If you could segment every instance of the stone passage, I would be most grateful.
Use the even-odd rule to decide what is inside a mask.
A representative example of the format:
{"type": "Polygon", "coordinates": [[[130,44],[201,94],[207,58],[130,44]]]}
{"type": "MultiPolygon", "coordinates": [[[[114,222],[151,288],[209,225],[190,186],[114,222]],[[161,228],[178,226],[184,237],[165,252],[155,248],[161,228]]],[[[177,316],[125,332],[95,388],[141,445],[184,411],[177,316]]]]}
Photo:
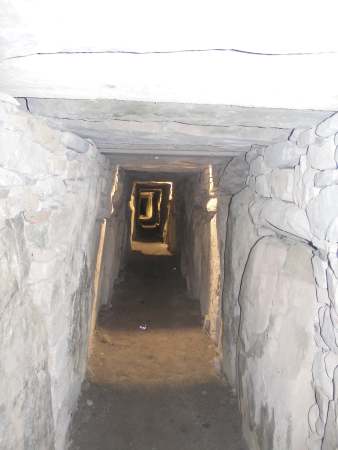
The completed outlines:
{"type": "Polygon", "coordinates": [[[174,105],[137,102],[20,99],[21,111],[17,100],[0,94],[0,450],[66,450],[72,436],[74,450],[129,450],[211,450],[239,449],[239,408],[242,435],[249,450],[338,450],[338,112],[294,111],[200,105],[174,105]],[[236,395],[236,402],[216,375],[214,359],[217,353],[218,367],[236,395]],[[86,371],[91,379],[80,401],[71,437],[70,430],[86,371]],[[123,273],[127,275],[123,285],[117,283],[123,273]],[[185,293],[179,272],[185,280],[185,293]]]}
{"type": "Polygon", "coordinates": [[[128,267],[124,281],[116,290],[114,307],[101,312],[94,338],[94,346],[88,369],[88,380],[84,385],[78,411],[75,415],[72,428],[72,450],[222,450],[244,450],[240,440],[240,420],[235,397],[217,375],[214,365],[215,355],[214,346],[202,330],[198,303],[188,299],[174,257],[155,257],[136,255],[128,267]]]}

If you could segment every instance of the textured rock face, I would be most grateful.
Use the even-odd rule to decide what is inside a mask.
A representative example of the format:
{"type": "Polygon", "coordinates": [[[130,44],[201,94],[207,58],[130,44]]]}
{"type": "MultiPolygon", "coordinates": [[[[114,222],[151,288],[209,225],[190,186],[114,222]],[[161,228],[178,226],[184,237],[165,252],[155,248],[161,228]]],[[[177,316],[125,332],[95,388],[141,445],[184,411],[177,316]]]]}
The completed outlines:
{"type": "Polygon", "coordinates": [[[215,166],[204,171],[201,177],[196,177],[194,181],[187,184],[182,194],[184,198],[184,234],[182,254],[182,268],[187,284],[190,295],[200,300],[202,313],[206,330],[217,345],[221,346],[222,322],[222,316],[221,312],[224,269],[224,255],[226,228],[230,195],[244,187],[247,165],[243,157],[233,159],[226,168],[215,166]],[[234,169],[229,173],[229,165],[234,169]]]}
{"type": "Polygon", "coordinates": [[[321,190],[318,196],[309,203],[307,210],[311,228],[316,238],[334,243],[338,243],[338,188],[337,184],[332,186],[328,186],[321,190]]]}
{"type": "Polygon", "coordinates": [[[259,237],[248,213],[249,204],[253,200],[254,195],[250,189],[246,188],[234,196],[231,201],[227,225],[224,261],[224,279],[222,300],[224,321],[223,328],[222,350],[223,354],[223,369],[226,376],[232,386],[235,387],[237,378],[236,369],[237,350],[236,352],[240,313],[238,299],[242,277],[249,253],[252,247],[259,237]]]}
{"type": "Polygon", "coordinates": [[[301,154],[301,150],[289,142],[283,143],[284,142],[270,146],[265,153],[264,161],[269,168],[278,168],[283,169],[292,168],[296,166],[299,162],[301,154]]]}
{"type": "Polygon", "coordinates": [[[338,126],[338,114],[336,113],[319,123],[317,127],[316,128],[316,133],[318,136],[325,137],[329,137],[337,132],[338,126]]]}
{"type": "Polygon", "coordinates": [[[272,145],[268,147],[254,146],[245,156],[249,165],[248,188],[232,198],[228,223],[225,257],[225,278],[223,298],[223,370],[233,385],[237,374],[239,384],[238,389],[243,417],[244,430],[250,450],[302,449],[325,450],[338,448],[337,418],[338,408],[336,391],[338,363],[338,239],[337,140],[336,115],[314,128],[294,131],[287,142],[272,145]],[[236,336],[238,317],[240,317],[240,337],[236,336]],[[253,248],[255,232],[261,239],[253,248]],[[238,201],[247,190],[247,202],[238,201]],[[240,303],[238,299],[240,282],[241,286],[240,303]],[[237,353],[232,354],[237,342],[237,353]],[[248,262],[244,261],[246,255],[250,255],[248,262]],[[233,226],[237,216],[238,226],[233,226]],[[236,216],[232,213],[236,204],[236,216]],[[245,274],[242,278],[245,263],[245,274]]]}
{"type": "Polygon", "coordinates": [[[314,401],[311,371],[315,352],[314,327],[316,300],[316,293],[311,262],[312,253],[310,249],[302,244],[290,243],[271,237],[267,237],[260,240],[251,252],[244,274],[240,296],[241,316],[239,348],[240,389],[239,396],[245,438],[251,450],[297,450],[307,448],[307,438],[309,433],[308,412],[314,401]]]}
{"type": "Polygon", "coordinates": [[[0,101],[0,309],[0,448],[8,450],[63,450],[71,413],[74,409],[85,369],[88,333],[92,299],[92,286],[99,228],[98,216],[105,201],[104,193],[109,191],[111,173],[103,156],[99,154],[92,144],[77,137],[67,135],[49,128],[42,122],[23,112],[19,112],[13,104],[0,101]]]}
{"type": "Polygon", "coordinates": [[[107,211],[102,250],[102,262],[100,268],[100,278],[98,284],[98,293],[97,308],[101,305],[108,305],[112,300],[114,284],[126,259],[127,240],[128,240],[127,213],[128,204],[130,194],[126,180],[125,173],[117,168],[114,173],[113,182],[113,202],[111,210],[107,211]],[[117,235],[120,238],[116,239],[117,235]]]}

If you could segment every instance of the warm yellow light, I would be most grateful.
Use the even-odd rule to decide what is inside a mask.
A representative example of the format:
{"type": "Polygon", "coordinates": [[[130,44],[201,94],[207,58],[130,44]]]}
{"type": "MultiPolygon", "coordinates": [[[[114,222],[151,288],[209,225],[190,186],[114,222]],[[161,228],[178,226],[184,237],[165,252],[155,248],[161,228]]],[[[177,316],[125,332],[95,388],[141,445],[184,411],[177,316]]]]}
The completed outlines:
{"type": "Polygon", "coordinates": [[[213,169],[211,164],[210,163],[208,167],[209,175],[209,193],[212,193],[214,189],[214,184],[213,173],[213,169]]]}

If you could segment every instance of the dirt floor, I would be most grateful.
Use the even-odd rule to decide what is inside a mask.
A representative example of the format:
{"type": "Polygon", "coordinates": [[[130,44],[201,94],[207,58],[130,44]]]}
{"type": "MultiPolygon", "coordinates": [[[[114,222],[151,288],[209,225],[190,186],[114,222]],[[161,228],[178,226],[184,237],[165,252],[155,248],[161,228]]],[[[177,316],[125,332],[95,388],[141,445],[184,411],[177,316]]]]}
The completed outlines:
{"type": "Polygon", "coordinates": [[[139,252],[145,255],[170,256],[171,254],[166,243],[154,242],[150,242],[132,241],[131,243],[131,247],[133,251],[139,252]]]}
{"type": "Polygon", "coordinates": [[[189,299],[185,293],[184,284],[173,257],[159,256],[146,256],[137,254],[130,263],[124,280],[116,290],[113,308],[101,312],[93,344],[93,351],[89,365],[88,380],[84,385],[77,412],[73,421],[71,437],[71,450],[244,450],[240,435],[240,422],[236,401],[230,390],[216,374],[214,347],[202,330],[198,302],[189,299]]]}

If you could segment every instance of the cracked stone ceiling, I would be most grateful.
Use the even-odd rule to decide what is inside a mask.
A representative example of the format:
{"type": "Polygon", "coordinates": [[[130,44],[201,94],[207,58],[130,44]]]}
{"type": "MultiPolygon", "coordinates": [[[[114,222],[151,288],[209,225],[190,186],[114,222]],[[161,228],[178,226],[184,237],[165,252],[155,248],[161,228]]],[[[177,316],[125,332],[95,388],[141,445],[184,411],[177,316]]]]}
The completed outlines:
{"type": "Polygon", "coordinates": [[[0,90],[20,99],[20,103],[31,112],[46,117],[49,123],[92,139],[100,149],[128,168],[193,170],[211,162],[219,162],[247,151],[252,144],[262,145],[286,139],[295,127],[308,128],[338,109],[337,61],[336,14],[329,2],[322,1],[320,11],[315,2],[283,2],[228,2],[226,7],[215,1],[208,2],[207,11],[203,2],[172,2],[167,4],[150,1],[145,7],[143,2],[80,2],[24,0],[0,1],[0,90]]]}

